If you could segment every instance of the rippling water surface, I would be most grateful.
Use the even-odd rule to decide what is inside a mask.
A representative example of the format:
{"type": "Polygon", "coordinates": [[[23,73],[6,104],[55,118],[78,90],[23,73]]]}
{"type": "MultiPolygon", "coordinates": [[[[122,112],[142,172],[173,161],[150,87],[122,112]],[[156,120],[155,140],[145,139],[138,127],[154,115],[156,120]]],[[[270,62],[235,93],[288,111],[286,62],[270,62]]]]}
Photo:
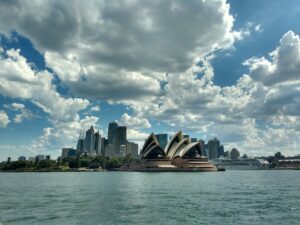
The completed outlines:
{"type": "Polygon", "coordinates": [[[146,224],[165,225],[188,224],[248,224],[300,224],[300,171],[228,171],[224,172],[202,173],[140,173],[128,172],[78,173],[0,173],[0,225],[13,224],[105,224],[109,225],[118,224],[146,224]]]}

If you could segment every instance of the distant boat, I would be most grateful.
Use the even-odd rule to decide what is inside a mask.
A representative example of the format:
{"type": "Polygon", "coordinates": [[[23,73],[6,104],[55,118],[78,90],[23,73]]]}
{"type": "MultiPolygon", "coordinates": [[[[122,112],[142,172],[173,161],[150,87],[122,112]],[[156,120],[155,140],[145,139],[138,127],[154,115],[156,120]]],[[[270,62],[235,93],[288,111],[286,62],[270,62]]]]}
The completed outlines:
{"type": "Polygon", "coordinates": [[[214,162],[219,168],[223,168],[227,170],[257,170],[268,169],[268,166],[270,164],[266,161],[258,159],[252,158],[243,158],[241,159],[236,160],[224,159],[220,159],[214,162]]]}

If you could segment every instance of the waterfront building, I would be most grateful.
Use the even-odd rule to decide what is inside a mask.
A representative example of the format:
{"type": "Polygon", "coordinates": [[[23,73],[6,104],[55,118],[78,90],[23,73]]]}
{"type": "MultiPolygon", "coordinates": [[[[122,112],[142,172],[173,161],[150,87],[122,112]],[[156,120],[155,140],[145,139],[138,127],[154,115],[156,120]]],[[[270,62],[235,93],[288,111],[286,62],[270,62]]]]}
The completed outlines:
{"type": "Polygon", "coordinates": [[[46,155],[46,160],[50,160],[51,156],[50,155],[46,155]]]}
{"type": "Polygon", "coordinates": [[[93,147],[94,139],[94,129],[92,125],[90,128],[90,130],[89,128],[86,132],[84,144],[84,150],[88,152],[91,152],[92,151],[94,146],[93,147]]]}
{"type": "Polygon", "coordinates": [[[36,161],[36,157],[28,157],[28,161],[34,163],[36,161]]]}
{"type": "Polygon", "coordinates": [[[62,148],[62,152],[61,159],[63,159],[69,157],[76,157],[77,153],[77,151],[75,149],[71,148],[62,148]]]}
{"type": "Polygon", "coordinates": [[[205,141],[201,139],[198,140],[198,141],[200,145],[201,149],[201,152],[203,156],[208,157],[208,155],[205,147],[206,145],[205,146],[205,141]]]}
{"type": "Polygon", "coordinates": [[[120,153],[120,146],[123,145],[125,146],[127,141],[127,130],[126,126],[118,126],[116,129],[116,134],[115,151],[116,155],[119,155],[120,153]]]}
{"type": "Polygon", "coordinates": [[[93,138],[94,142],[93,150],[95,150],[96,154],[101,154],[101,134],[100,136],[99,131],[95,133],[93,138]]]}
{"type": "Polygon", "coordinates": [[[108,143],[108,139],[104,138],[101,138],[101,142],[100,147],[101,150],[100,151],[102,156],[107,156],[105,153],[105,149],[108,143]]]}
{"type": "Polygon", "coordinates": [[[43,155],[37,155],[36,158],[36,162],[37,162],[41,161],[45,159],[45,156],[43,155]]]}
{"type": "Polygon", "coordinates": [[[126,155],[131,155],[132,158],[138,158],[138,144],[137,144],[133,142],[127,142],[126,145],[126,155]]]}
{"type": "Polygon", "coordinates": [[[105,157],[110,157],[108,158],[114,157],[116,156],[115,149],[115,145],[111,143],[108,143],[105,147],[105,157]]]}
{"type": "Polygon", "coordinates": [[[119,156],[121,157],[125,157],[126,155],[126,145],[121,145],[120,147],[119,156]]]}
{"type": "Polygon", "coordinates": [[[26,161],[26,157],[24,156],[20,156],[19,158],[18,156],[18,161],[26,161]]]}
{"type": "Polygon", "coordinates": [[[111,144],[115,144],[116,142],[116,135],[118,124],[117,122],[110,122],[108,128],[108,143],[111,144]]]}
{"type": "Polygon", "coordinates": [[[84,139],[79,139],[77,143],[76,149],[77,153],[77,154],[81,154],[84,150],[84,139]]]}
{"type": "Polygon", "coordinates": [[[220,146],[220,141],[216,138],[213,139],[208,141],[208,157],[210,160],[214,160],[218,159],[218,150],[220,146]]]}
{"type": "Polygon", "coordinates": [[[296,158],[292,158],[290,159],[282,159],[278,160],[278,162],[276,166],[276,168],[287,169],[299,169],[300,167],[300,159],[296,158]]]}
{"type": "Polygon", "coordinates": [[[7,159],[7,163],[8,165],[11,161],[11,157],[8,157],[7,159]]]}
{"type": "Polygon", "coordinates": [[[225,152],[224,147],[222,144],[218,149],[218,158],[223,157],[224,157],[225,152]]]}
{"type": "Polygon", "coordinates": [[[168,134],[162,133],[164,134],[156,134],[155,136],[159,144],[162,149],[166,149],[165,148],[168,142],[168,134]]]}
{"type": "Polygon", "coordinates": [[[164,151],[160,146],[154,134],[150,134],[146,140],[140,154],[141,156],[141,164],[140,168],[137,167],[133,170],[150,171],[215,171],[218,169],[209,162],[207,158],[202,155],[201,150],[201,146],[199,142],[192,143],[189,137],[183,136],[181,131],[179,131],[171,138],[164,151]]]}

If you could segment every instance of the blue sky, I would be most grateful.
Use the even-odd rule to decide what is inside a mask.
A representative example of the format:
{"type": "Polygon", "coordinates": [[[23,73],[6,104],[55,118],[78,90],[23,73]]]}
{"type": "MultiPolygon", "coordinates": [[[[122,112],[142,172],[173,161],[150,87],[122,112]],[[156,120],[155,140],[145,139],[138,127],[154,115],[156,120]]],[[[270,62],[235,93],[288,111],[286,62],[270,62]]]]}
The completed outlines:
{"type": "Polygon", "coordinates": [[[217,136],[227,151],[236,146],[242,153],[250,155],[270,155],[280,151],[287,155],[299,154],[300,134],[299,112],[300,104],[298,97],[300,93],[300,5],[299,1],[221,1],[123,1],[114,2],[106,1],[82,2],[73,0],[71,4],[59,1],[5,1],[0,4],[0,160],[4,160],[9,156],[16,158],[21,155],[49,154],[59,156],[62,147],[75,146],[80,132],[93,125],[106,137],[108,123],[115,120],[128,127],[128,138],[141,144],[148,134],[166,132],[171,134],[180,129],[191,136],[207,140],[217,136]]]}

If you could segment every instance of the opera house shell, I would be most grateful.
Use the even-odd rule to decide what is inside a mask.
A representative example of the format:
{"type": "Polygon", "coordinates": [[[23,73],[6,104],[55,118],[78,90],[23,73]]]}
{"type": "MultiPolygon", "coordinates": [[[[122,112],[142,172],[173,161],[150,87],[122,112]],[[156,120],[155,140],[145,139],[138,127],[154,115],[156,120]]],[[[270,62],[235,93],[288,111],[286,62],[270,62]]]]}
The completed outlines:
{"type": "Polygon", "coordinates": [[[168,143],[164,150],[162,149],[158,141],[153,133],[147,138],[143,147],[140,153],[141,157],[141,163],[136,170],[145,171],[217,171],[217,169],[214,165],[210,163],[203,153],[205,149],[201,149],[201,146],[199,142],[193,142],[192,144],[190,138],[183,138],[182,132],[178,131],[172,138],[168,143]]]}

